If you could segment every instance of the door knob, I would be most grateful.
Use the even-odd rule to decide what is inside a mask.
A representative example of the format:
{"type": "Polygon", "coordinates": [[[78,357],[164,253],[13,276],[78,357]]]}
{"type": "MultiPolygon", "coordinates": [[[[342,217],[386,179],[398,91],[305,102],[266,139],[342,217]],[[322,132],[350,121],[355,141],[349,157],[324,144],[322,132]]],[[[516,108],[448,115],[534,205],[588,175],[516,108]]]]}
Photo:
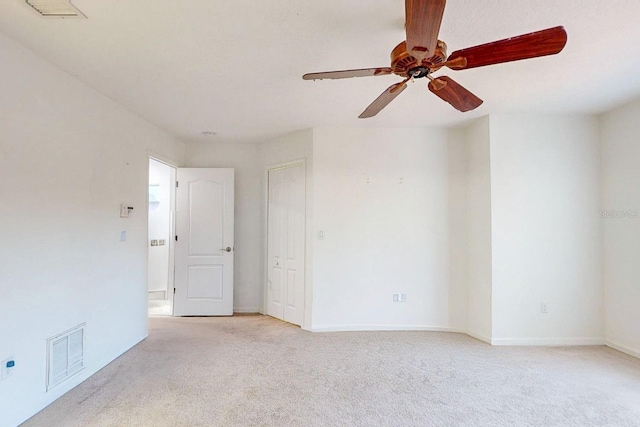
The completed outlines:
{"type": "Polygon", "coordinates": [[[227,247],[220,250],[222,251],[231,252],[232,250],[232,248],[231,247],[227,247]]]}

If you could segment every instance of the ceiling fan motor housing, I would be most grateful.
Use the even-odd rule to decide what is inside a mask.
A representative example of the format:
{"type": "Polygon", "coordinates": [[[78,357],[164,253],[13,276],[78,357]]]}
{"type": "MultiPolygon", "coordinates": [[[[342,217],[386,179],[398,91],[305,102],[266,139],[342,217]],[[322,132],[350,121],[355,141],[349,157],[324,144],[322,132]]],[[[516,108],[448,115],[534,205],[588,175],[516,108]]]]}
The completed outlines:
{"type": "Polygon", "coordinates": [[[437,65],[445,62],[447,57],[447,45],[442,41],[438,39],[435,55],[421,61],[421,62],[412,56],[407,51],[406,42],[404,41],[394,48],[391,54],[391,68],[395,74],[404,78],[420,78],[425,77],[429,74],[431,69],[436,67],[437,65]]]}

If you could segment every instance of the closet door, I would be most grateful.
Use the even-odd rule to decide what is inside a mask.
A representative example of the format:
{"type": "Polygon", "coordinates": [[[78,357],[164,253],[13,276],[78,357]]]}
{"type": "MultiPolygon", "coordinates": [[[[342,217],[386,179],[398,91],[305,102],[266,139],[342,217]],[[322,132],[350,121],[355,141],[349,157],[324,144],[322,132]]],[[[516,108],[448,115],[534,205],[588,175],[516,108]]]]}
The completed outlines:
{"type": "Polygon", "coordinates": [[[267,299],[268,303],[267,314],[297,325],[302,325],[304,317],[305,235],[305,168],[303,163],[298,163],[283,167],[271,169],[269,173],[268,196],[268,248],[267,299]]]}

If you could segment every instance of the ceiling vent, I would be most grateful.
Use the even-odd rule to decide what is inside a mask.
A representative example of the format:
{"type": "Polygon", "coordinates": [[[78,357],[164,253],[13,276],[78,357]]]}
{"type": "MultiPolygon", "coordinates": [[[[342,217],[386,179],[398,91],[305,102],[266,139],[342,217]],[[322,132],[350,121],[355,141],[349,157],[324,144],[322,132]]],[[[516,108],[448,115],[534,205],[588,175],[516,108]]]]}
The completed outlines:
{"type": "Polygon", "coordinates": [[[86,19],[86,16],[71,3],[71,0],[25,0],[28,5],[38,12],[41,16],[51,18],[77,18],[86,19]]]}

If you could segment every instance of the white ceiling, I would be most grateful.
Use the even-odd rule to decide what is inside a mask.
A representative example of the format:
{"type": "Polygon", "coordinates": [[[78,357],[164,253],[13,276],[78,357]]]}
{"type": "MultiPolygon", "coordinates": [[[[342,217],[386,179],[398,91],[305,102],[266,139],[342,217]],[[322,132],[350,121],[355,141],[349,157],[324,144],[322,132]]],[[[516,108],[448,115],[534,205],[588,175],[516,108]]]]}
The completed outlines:
{"type": "Polygon", "coordinates": [[[89,17],[85,20],[42,19],[21,0],[0,0],[0,30],[79,79],[184,141],[207,140],[202,131],[217,131],[216,141],[260,141],[297,130],[317,126],[413,127],[457,125],[491,113],[598,113],[640,95],[640,0],[448,0],[439,38],[448,43],[449,51],[564,24],[570,38],[566,48],[560,55],[463,71],[445,72],[485,101],[482,107],[468,114],[458,112],[426,90],[426,80],[418,80],[375,118],[363,120],[356,118],[371,101],[400,78],[387,76],[343,80],[303,81],[300,76],[308,72],[388,66],[390,51],[404,39],[404,0],[74,0],[74,4],[89,17]]]}

